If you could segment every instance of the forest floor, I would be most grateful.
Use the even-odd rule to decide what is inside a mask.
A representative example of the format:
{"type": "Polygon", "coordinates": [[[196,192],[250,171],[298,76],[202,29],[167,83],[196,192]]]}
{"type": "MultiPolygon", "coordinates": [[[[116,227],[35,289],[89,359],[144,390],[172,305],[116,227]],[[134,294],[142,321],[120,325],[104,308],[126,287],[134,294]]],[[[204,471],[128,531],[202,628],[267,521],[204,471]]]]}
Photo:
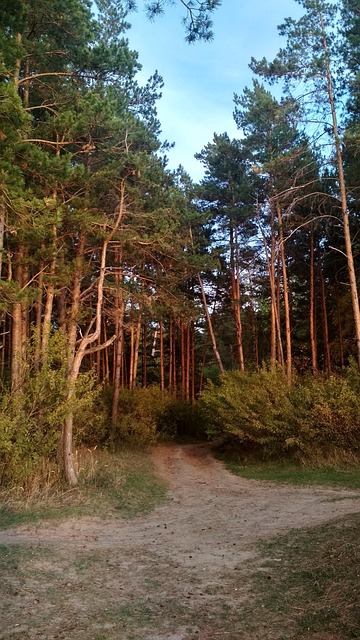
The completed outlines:
{"type": "MultiPolygon", "coordinates": [[[[312,528],[332,522],[338,527],[340,538],[344,520],[340,518],[360,512],[360,492],[326,488],[283,485],[239,478],[227,471],[222,463],[214,459],[208,444],[162,445],[154,449],[153,455],[158,475],[169,485],[167,500],[150,513],[129,519],[114,516],[69,518],[57,522],[49,521],[0,531],[2,557],[0,591],[0,640],[19,639],[124,640],[269,640],[295,637],[289,620],[273,622],[265,610],[257,586],[258,576],[268,582],[268,590],[287,562],[283,552],[279,558],[267,553],[261,541],[270,542],[281,534],[312,528]]],[[[344,636],[328,633],[326,629],[310,636],[317,640],[336,640],[360,635],[344,636]]]]}

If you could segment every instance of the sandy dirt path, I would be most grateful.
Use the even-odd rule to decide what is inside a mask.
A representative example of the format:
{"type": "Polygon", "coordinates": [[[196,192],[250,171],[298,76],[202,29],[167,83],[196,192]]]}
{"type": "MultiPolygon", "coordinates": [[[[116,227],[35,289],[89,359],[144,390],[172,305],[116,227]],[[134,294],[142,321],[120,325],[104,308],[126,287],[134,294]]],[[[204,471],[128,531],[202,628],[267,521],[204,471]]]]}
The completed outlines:
{"type": "MultiPolygon", "coordinates": [[[[57,638],[127,640],[209,640],[214,638],[228,640],[249,639],[246,624],[241,618],[241,607],[249,596],[249,575],[261,567],[255,544],[258,540],[295,529],[327,522],[340,516],[360,511],[360,492],[272,484],[238,478],[229,473],[222,464],[214,459],[207,444],[191,445],[164,445],[155,449],[153,455],[158,473],[169,485],[169,500],[150,514],[130,520],[119,518],[81,518],[21,527],[0,532],[0,545],[15,543],[32,554],[24,556],[24,572],[7,580],[0,611],[5,624],[0,630],[0,638],[47,639],[57,638]]],[[[263,630],[257,638],[274,638],[270,631],[263,630]]]]}

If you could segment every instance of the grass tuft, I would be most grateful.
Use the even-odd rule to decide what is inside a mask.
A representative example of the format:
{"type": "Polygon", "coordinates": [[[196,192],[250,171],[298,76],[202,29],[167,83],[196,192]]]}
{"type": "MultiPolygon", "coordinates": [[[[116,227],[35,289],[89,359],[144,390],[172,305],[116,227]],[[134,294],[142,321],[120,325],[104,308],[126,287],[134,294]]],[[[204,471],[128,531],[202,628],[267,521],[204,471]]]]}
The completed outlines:
{"type": "Polygon", "coordinates": [[[272,482],[285,483],[297,485],[316,485],[329,486],[341,488],[360,489],[360,464],[358,460],[354,461],[352,460],[347,464],[342,461],[338,463],[334,463],[330,460],[316,462],[312,463],[307,462],[303,463],[290,462],[286,461],[271,461],[245,460],[230,458],[227,453],[226,457],[221,456],[227,467],[233,474],[246,478],[272,482]]]}
{"type": "Polygon", "coordinates": [[[274,633],[287,629],[286,635],[275,636],[291,640],[330,639],[336,640],[355,639],[360,638],[360,601],[359,594],[360,572],[360,548],[359,539],[360,513],[342,518],[331,524],[294,532],[278,538],[269,543],[261,543],[260,547],[265,558],[256,580],[258,593],[258,598],[256,603],[274,633]]]}

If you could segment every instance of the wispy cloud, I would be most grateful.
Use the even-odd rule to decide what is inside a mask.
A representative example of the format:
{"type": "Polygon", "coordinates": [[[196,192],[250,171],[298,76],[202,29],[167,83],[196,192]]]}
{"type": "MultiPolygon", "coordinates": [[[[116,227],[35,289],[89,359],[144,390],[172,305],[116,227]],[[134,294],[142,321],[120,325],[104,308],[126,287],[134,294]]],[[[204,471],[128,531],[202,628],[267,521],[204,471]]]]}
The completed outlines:
{"type": "Polygon", "coordinates": [[[165,86],[158,110],[163,132],[162,137],[176,143],[176,148],[169,153],[169,167],[174,168],[181,163],[194,179],[198,180],[202,175],[202,165],[193,158],[212,139],[214,132],[220,133],[227,131],[232,138],[238,134],[232,117],[234,92],[239,93],[253,81],[248,65],[251,57],[260,58],[264,56],[272,58],[282,44],[277,32],[277,27],[289,14],[298,15],[300,10],[297,4],[288,0],[223,0],[222,6],[214,15],[215,39],[210,43],[199,43],[190,46],[186,43],[180,22],[182,13],[179,2],[163,16],[153,23],[149,23],[141,12],[134,15],[132,20],[133,26],[128,35],[131,46],[139,52],[139,60],[144,65],[140,76],[144,81],[157,69],[164,78],[165,86]]]}

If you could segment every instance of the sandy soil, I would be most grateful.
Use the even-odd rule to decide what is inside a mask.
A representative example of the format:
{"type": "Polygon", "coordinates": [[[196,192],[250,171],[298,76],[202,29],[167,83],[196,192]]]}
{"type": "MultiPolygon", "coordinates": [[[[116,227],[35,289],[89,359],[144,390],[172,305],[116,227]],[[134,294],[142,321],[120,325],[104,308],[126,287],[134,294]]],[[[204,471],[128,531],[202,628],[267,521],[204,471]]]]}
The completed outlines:
{"type": "Polygon", "coordinates": [[[0,639],[14,638],[33,639],[72,638],[76,640],[194,640],[227,640],[272,639],[276,637],[265,625],[249,635],[249,622],[243,612],[251,595],[251,575],[263,569],[256,541],[295,529],[324,523],[343,515],[360,511],[360,493],[323,488],[298,487],[246,480],[233,476],[212,456],[209,445],[159,446],[153,453],[158,473],[169,485],[169,500],[150,514],[130,520],[114,517],[105,521],[95,518],[79,518],[0,531],[0,545],[15,544],[19,556],[13,575],[6,575],[0,585],[0,639]]]}

